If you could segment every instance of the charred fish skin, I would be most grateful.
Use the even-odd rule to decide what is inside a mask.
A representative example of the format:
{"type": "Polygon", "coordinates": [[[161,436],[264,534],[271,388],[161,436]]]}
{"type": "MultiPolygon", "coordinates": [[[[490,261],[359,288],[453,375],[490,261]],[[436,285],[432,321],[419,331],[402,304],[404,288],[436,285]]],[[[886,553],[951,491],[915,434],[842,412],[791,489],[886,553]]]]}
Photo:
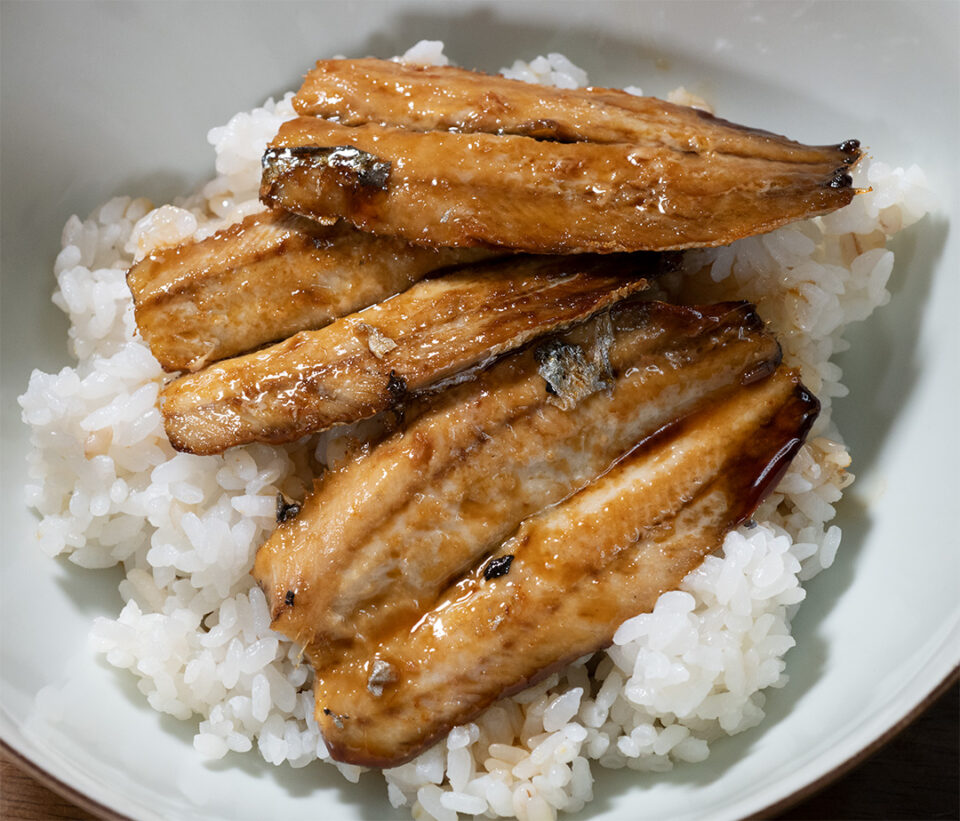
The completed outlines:
{"type": "Polygon", "coordinates": [[[379,160],[376,156],[349,145],[324,147],[307,145],[267,149],[262,160],[264,184],[269,184],[286,173],[306,167],[329,172],[340,186],[357,191],[380,191],[385,190],[391,169],[391,163],[379,160]]]}
{"type": "Polygon", "coordinates": [[[817,162],[771,159],[754,155],[684,152],[653,144],[542,141],[519,135],[433,131],[412,132],[402,128],[369,124],[350,127],[311,116],[285,122],[267,150],[260,194],[261,202],[315,219],[343,218],[365,231],[402,238],[418,245],[454,247],[495,247],[537,253],[662,251],[721,245],[749,235],[767,232],[793,221],[827,213],[850,203],[855,191],[840,149],[823,150],[817,162]],[[361,184],[362,174],[314,161],[312,151],[340,150],[345,145],[391,166],[380,187],[361,184]],[[302,160],[293,152],[278,166],[271,158],[293,150],[305,152],[302,160]]]}
{"type": "Polygon", "coordinates": [[[463,133],[509,134],[563,142],[629,143],[662,145],[676,151],[726,154],[792,162],[826,162],[835,166],[854,163],[859,157],[859,142],[849,139],[837,146],[807,146],[773,133],[731,123],[699,110],[614,89],[598,88],[561,89],[448,66],[419,66],[378,59],[318,60],[292,101],[298,114],[333,119],[345,126],[373,124],[397,126],[414,131],[453,131],[463,133]]]}
{"type": "Polygon", "coordinates": [[[375,643],[384,630],[417,621],[449,582],[496,548],[527,516],[570,495],[602,472],[645,436],[708,403],[727,390],[773,372],[780,361],[780,348],[750,305],[741,302],[686,308],[636,297],[573,330],[505,358],[472,380],[428,399],[402,431],[320,481],[295,522],[278,528],[257,554],[253,573],[268,598],[274,629],[303,644],[312,663],[321,668],[354,643],[375,643]],[[580,352],[578,356],[545,369],[545,362],[556,350],[580,352]],[[298,590],[295,604],[284,599],[288,589],[298,590]]]}
{"type": "Polygon", "coordinates": [[[487,562],[450,587],[444,596],[412,629],[405,626],[386,636],[373,651],[348,654],[338,665],[317,671],[317,718],[330,753],[337,760],[372,766],[393,767],[414,757],[457,725],[470,720],[498,698],[525,688],[571,660],[608,645],[618,625],[631,616],[650,611],[661,593],[676,588],[687,573],[721,545],[725,533],[747,519],[777,482],[800,447],[818,411],[818,403],[790,370],[782,369],[768,379],[732,391],[725,399],[658,432],[617,462],[609,471],[573,496],[525,521],[494,555],[494,561],[512,557],[507,572],[487,578],[487,562]],[[374,663],[388,666],[395,676],[376,695],[366,687],[374,663]],[[350,717],[336,724],[327,711],[350,717]]]}
{"type": "Polygon", "coordinates": [[[582,322],[618,301],[647,288],[642,272],[655,273],[658,263],[655,255],[621,258],[578,256],[563,258],[530,257],[462,268],[438,278],[422,280],[406,291],[316,331],[302,332],[262,351],[227,360],[171,382],[162,392],[160,407],[169,441],[178,450],[205,455],[253,441],[284,443],[327,428],[365,418],[396,405],[399,400],[491,363],[496,357],[543,334],[582,322]]]}
{"type": "Polygon", "coordinates": [[[194,372],[208,364],[281,340],[299,331],[319,329],[336,318],[361,309],[401,291],[433,271],[450,266],[478,261],[491,253],[477,249],[428,249],[398,240],[362,233],[346,223],[324,224],[283,212],[268,212],[252,215],[204,240],[155,251],[133,265],[127,274],[138,329],[164,370],[194,372]]]}

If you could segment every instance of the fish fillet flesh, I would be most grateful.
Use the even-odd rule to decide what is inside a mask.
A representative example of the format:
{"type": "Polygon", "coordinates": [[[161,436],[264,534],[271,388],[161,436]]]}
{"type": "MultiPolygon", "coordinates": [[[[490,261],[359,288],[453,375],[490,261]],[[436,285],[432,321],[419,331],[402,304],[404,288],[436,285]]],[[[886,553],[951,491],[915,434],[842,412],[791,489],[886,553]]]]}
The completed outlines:
{"type": "Polygon", "coordinates": [[[347,126],[374,124],[397,126],[414,131],[452,131],[466,133],[510,134],[564,142],[624,143],[658,145],[680,152],[714,153],[781,161],[821,163],[829,157],[836,167],[856,160],[858,144],[850,139],[843,146],[807,146],[772,133],[734,124],[699,110],[614,89],[600,88],[565,89],[520,81],[450,66],[418,66],[380,59],[320,60],[307,76],[292,102],[299,115],[325,117],[347,126]]]}
{"type": "Polygon", "coordinates": [[[647,287],[643,274],[655,273],[661,261],[658,255],[603,257],[581,255],[563,258],[530,257],[462,268],[444,276],[420,281],[404,292],[316,331],[304,331],[264,350],[214,364],[199,372],[180,377],[163,389],[160,406],[168,437],[177,450],[209,455],[250,441],[287,442],[326,428],[366,418],[398,404],[407,396],[439,385],[543,334],[568,327],[647,287]]]}
{"type": "Polygon", "coordinates": [[[819,405],[790,370],[779,369],[773,376],[740,388],[645,439],[599,478],[560,503],[529,518],[489,558],[452,585],[416,624],[400,623],[377,643],[359,644],[334,665],[316,671],[316,715],[328,748],[336,760],[372,766],[395,766],[413,757],[457,725],[467,722],[499,698],[529,686],[568,662],[610,644],[616,628],[626,619],[652,609],[660,593],[673,589],[717,547],[730,529],[747,519],[782,475],[815,418],[819,405]]]}
{"type": "Polygon", "coordinates": [[[621,454],[663,426],[715,400],[720,393],[769,375],[780,362],[779,346],[747,303],[729,303],[692,308],[652,301],[627,302],[560,336],[504,358],[472,380],[429,398],[400,432],[338,469],[323,475],[295,518],[280,525],[256,556],[254,575],[267,595],[275,629],[302,644],[313,665],[324,666],[356,642],[371,642],[398,622],[413,623],[431,606],[447,584],[497,547],[526,517],[560,501],[607,469],[621,454]]]}
{"type": "Polygon", "coordinates": [[[133,296],[136,326],[163,368],[168,371],[196,371],[206,365],[286,338],[299,331],[323,327],[337,317],[352,313],[401,291],[438,268],[477,261],[490,253],[481,249],[428,249],[399,240],[362,233],[346,223],[323,224],[290,214],[270,211],[250,216],[202,241],[157,250],[132,266],[126,278],[133,296]]]}
{"type": "Polygon", "coordinates": [[[760,156],[674,150],[668,146],[639,143],[555,142],[518,135],[437,131],[421,132],[370,123],[352,127],[314,117],[301,117],[284,123],[264,154],[260,198],[265,204],[317,219],[344,218],[360,229],[430,246],[492,246],[537,253],[610,252],[681,249],[719,245],[848,205],[854,195],[842,148],[821,149],[817,161],[770,159],[760,156]]]}

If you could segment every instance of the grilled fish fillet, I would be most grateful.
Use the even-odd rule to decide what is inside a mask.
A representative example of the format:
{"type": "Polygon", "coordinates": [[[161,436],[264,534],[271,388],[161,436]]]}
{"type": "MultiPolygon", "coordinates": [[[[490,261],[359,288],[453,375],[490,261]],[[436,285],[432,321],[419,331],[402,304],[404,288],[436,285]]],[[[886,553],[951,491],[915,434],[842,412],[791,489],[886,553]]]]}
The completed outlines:
{"type": "Polygon", "coordinates": [[[265,204],[317,219],[343,218],[365,231],[402,238],[423,245],[470,247],[491,245],[537,253],[608,252],[680,249],[718,245],[843,207],[852,199],[851,179],[844,164],[849,155],[839,148],[820,149],[818,161],[774,160],[755,155],[687,152],[652,144],[539,141],[527,136],[414,131],[372,124],[349,127],[314,117],[302,117],[284,123],[265,153],[260,196],[265,204]]]}
{"type": "Polygon", "coordinates": [[[268,597],[274,629],[303,644],[312,663],[321,668],[356,642],[371,642],[399,623],[413,624],[435,601],[447,584],[497,547],[528,516],[567,497],[609,467],[614,460],[657,429],[713,401],[730,387],[768,376],[779,364],[780,348],[749,305],[735,302],[691,309],[658,302],[626,303],[557,338],[502,359],[475,379],[430,398],[403,430],[343,467],[322,477],[295,519],[281,524],[257,554],[253,573],[268,597]]]}
{"type": "Polygon", "coordinates": [[[347,223],[323,224],[284,212],[267,212],[250,216],[204,240],[155,251],[134,265],[126,277],[133,296],[137,327],[163,368],[168,371],[196,371],[205,365],[286,338],[301,330],[320,328],[336,318],[361,309],[401,291],[438,268],[476,261],[490,253],[480,249],[427,249],[398,240],[359,232],[347,223]]]}
{"type": "Polygon", "coordinates": [[[789,370],[781,369],[769,378],[739,389],[645,440],[601,477],[571,497],[525,521],[490,559],[455,583],[416,625],[400,624],[379,642],[356,646],[340,663],[316,672],[317,719],[332,757],[345,762],[392,767],[413,757],[458,724],[465,723],[502,696],[521,690],[572,660],[609,644],[618,625],[628,618],[652,609],[659,594],[677,587],[685,575],[720,545],[726,532],[747,518],[783,473],[816,416],[818,405],[789,370]]]}
{"type": "Polygon", "coordinates": [[[846,141],[842,147],[816,147],[804,145],[775,134],[734,124],[698,110],[649,97],[636,96],[620,90],[601,88],[565,89],[524,82],[455,67],[418,66],[377,59],[339,60],[318,60],[292,101],[300,115],[313,115],[335,120],[345,126],[373,124],[398,126],[414,131],[447,131],[518,135],[564,142],[626,143],[661,146],[679,152],[712,153],[787,162],[820,163],[828,159],[835,167],[856,160],[859,144],[854,140],[846,141]]]}
{"type": "Polygon", "coordinates": [[[486,365],[495,357],[540,335],[576,324],[625,297],[647,288],[647,281],[634,275],[654,272],[660,261],[655,254],[616,258],[581,256],[565,258],[528,257],[461,269],[442,277],[420,281],[407,291],[315,331],[305,331],[264,350],[222,362],[171,382],[161,394],[161,409],[168,438],[177,450],[209,455],[251,441],[286,442],[329,427],[371,416],[400,402],[407,395],[430,388],[469,369],[486,365]]]}

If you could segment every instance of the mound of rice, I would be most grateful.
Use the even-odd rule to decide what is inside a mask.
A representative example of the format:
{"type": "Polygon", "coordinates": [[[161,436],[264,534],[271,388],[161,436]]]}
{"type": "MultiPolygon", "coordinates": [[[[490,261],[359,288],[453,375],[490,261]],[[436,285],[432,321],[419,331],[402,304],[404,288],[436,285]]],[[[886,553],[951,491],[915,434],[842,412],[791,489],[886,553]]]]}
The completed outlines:
{"type": "MultiPolygon", "coordinates": [[[[344,431],[313,437],[282,448],[254,444],[208,458],[175,453],[165,437],[156,399],[166,377],[136,332],[124,271],[148,250],[208,234],[261,208],[257,198],[262,150],[284,120],[294,116],[289,93],[210,131],[218,176],[193,197],[154,209],[145,199],[115,198],[84,220],[72,216],[63,230],[54,301],[70,318],[70,343],[78,363],[53,375],[35,371],[20,402],[32,435],[27,501],[43,517],[38,529],[42,550],[92,569],[123,565],[120,595],[126,603],[116,618],[98,618],[92,632],[96,647],[111,664],[132,671],[152,708],[198,724],[193,745],[208,759],[253,749],[272,764],[299,767],[329,756],[312,715],[311,670],[299,661],[299,648],[270,630],[266,599],[249,575],[255,551],[273,529],[276,494],[301,499],[322,466],[336,458],[344,431]]],[[[842,211],[718,249],[687,253],[684,271],[664,283],[675,298],[686,301],[753,300],[782,342],[785,357],[824,404],[817,426],[782,482],[748,526],[730,534],[719,552],[658,601],[655,610],[621,624],[612,647],[489,709],[415,760],[385,773],[390,803],[411,806],[414,817],[453,821],[461,814],[543,821],[592,800],[593,766],[659,771],[707,758],[711,740],[753,727],[763,718],[764,689],[784,686],[791,616],[805,595],[802,583],[833,563],[841,532],[829,524],[849,475],[850,458],[831,419],[831,400],[846,393],[832,355],[844,349],[843,331],[889,300],[885,286],[894,262],[885,241],[928,211],[930,198],[922,172],[862,162],[855,183],[873,188],[842,211]]],[[[570,87],[587,84],[586,74],[561,55],[553,54],[503,70],[507,76],[570,87]]],[[[422,63],[447,63],[439,43],[423,42],[400,58],[422,63]]],[[[350,782],[359,779],[361,768],[332,762],[350,782]]],[[[681,90],[676,100],[703,105],[681,90]]]]}

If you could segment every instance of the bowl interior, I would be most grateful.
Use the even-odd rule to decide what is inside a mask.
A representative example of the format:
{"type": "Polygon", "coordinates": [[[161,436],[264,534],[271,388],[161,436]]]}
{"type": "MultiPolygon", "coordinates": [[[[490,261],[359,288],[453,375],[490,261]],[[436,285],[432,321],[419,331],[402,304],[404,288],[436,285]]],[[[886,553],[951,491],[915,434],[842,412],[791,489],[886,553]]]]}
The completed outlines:
{"type": "Polygon", "coordinates": [[[33,367],[53,372],[68,363],[65,319],[50,302],[60,230],[71,213],[85,215],[111,196],[127,193],[165,202],[213,175],[213,155],[205,131],[291,87],[320,56],[393,56],[422,38],[443,39],[453,62],[490,71],[545,52],[562,51],[601,85],[635,84],[658,96],[681,84],[710,100],[722,116],[817,143],[860,137],[875,157],[892,165],[923,166],[940,198],[941,209],[897,239],[892,304],[848,334],[853,348],[841,358],[851,396],[836,405],[837,421],[852,447],[857,481],[840,507],[844,541],[835,567],[812,582],[794,626],[799,646],[788,654],[789,686],[770,693],[762,726],[716,745],[709,760],[662,775],[602,772],[583,818],[727,818],[758,812],[832,769],[874,740],[924,698],[958,662],[957,541],[947,513],[960,497],[956,469],[957,345],[958,249],[948,220],[958,212],[956,4],[504,3],[222,4],[221,3],[2,4],[2,243],[3,523],[0,695],[0,736],[63,781],[120,812],[140,818],[401,818],[372,774],[352,786],[329,767],[274,768],[252,754],[204,764],[192,748],[192,726],[150,711],[131,677],[94,657],[86,642],[92,618],[118,613],[117,572],[87,571],[40,554],[22,492],[27,436],[16,403],[33,367]]]}

